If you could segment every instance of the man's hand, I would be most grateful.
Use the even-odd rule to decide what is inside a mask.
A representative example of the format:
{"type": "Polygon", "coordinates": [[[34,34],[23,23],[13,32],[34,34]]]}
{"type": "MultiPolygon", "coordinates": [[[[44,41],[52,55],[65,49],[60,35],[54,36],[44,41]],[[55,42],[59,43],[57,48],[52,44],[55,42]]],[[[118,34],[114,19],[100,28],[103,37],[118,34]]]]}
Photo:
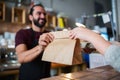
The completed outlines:
{"type": "Polygon", "coordinates": [[[39,42],[38,42],[40,46],[44,49],[47,45],[53,41],[54,37],[51,33],[45,33],[41,35],[40,34],[39,42]]]}

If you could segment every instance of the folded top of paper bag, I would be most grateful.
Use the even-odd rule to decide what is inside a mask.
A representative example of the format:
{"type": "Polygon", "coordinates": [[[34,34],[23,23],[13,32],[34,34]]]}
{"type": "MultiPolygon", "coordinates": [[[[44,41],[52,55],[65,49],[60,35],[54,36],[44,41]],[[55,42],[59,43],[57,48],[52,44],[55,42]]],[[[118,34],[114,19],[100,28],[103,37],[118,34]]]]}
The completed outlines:
{"type": "Polygon", "coordinates": [[[57,31],[55,32],[50,32],[54,35],[55,39],[59,38],[57,39],[69,38],[69,31],[57,31]]]}

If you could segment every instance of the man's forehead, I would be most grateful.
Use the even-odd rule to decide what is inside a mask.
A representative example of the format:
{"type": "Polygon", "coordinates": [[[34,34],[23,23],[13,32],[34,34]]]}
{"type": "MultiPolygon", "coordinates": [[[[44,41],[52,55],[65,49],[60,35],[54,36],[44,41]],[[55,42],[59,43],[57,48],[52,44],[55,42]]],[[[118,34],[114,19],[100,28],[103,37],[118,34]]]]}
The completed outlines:
{"type": "Polygon", "coordinates": [[[44,11],[45,13],[45,9],[43,7],[39,6],[35,6],[34,9],[34,11],[44,11]]]}

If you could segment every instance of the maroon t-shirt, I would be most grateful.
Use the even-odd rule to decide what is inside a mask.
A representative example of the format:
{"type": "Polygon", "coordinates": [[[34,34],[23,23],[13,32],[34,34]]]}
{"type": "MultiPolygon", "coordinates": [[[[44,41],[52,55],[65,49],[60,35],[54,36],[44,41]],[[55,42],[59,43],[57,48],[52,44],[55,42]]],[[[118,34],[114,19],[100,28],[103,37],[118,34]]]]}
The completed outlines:
{"type": "Polygon", "coordinates": [[[33,34],[31,28],[29,29],[22,29],[17,32],[15,39],[15,47],[20,44],[26,44],[29,50],[30,48],[29,47],[31,46],[34,39],[38,40],[40,35],[43,33],[39,32],[35,32],[34,30],[34,35],[35,33],[34,38],[33,40],[33,34]]]}
{"type": "MultiPolygon", "coordinates": [[[[30,62],[25,63],[21,64],[19,74],[19,80],[40,80],[42,78],[49,77],[50,75],[50,64],[51,63],[47,62],[41,60],[42,54],[42,52],[37,58],[30,62]]],[[[31,29],[23,29],[19,30],[16,34],[15,41],[15,47],[19,45],[20,44],[26,44],[27,48],[30,49],[36,46],[37,44],[38,46],[38,40],[41,34],[44,34],[40,32],[36,32],[34,31],[30,28],[31,29]],[[36,41],[36,43],[33,42],[36,41]]]]}

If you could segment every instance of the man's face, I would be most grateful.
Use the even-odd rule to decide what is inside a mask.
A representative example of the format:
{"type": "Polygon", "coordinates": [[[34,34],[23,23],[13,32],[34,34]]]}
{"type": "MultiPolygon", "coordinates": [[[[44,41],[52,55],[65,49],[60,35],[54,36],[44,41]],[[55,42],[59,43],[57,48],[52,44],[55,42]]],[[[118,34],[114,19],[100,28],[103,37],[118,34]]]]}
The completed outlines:
{"type": "Polygon", "coordinates": [[[36,6],[35,8],[34,6],[33,17],[33,21],[34,25],[35,25],[40,28],[44,27],[46,23],[46,14],[45,10],[41,7],[40,6],[36,6]]]}

